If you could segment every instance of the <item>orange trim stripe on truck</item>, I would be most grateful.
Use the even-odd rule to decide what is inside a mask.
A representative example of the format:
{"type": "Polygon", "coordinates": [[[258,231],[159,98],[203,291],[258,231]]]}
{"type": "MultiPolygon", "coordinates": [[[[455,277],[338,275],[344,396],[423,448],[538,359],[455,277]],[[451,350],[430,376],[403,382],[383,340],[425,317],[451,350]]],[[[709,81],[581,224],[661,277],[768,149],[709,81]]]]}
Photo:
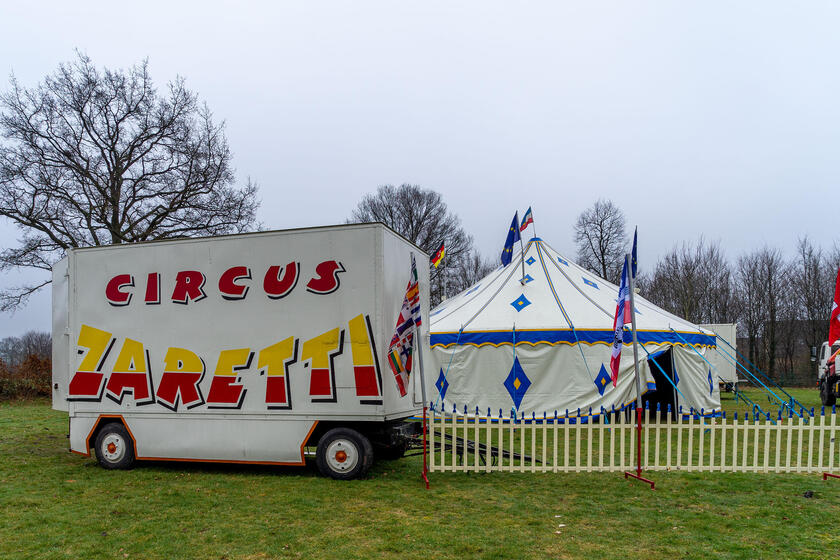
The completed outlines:
{"type": "Polygon", "coordinates": [[[98,416],[86,439],[86,451],[82,452],[76,451],[71,449],[71,452],[86,457],[90,457],[91,439],[102,419],[110,419],[108,418],[120,419],[128,432],[131,439],[134,450],[134,455],[137,460],[150,461],[162,461],[185,462],[239,464],[271,465],[286,466],[301,466],[305,465],[304,449],[308,441],[318,424],[318,420],[314,422],[300,446],[300,462],[266,461],[231,460],[219,459],[204,459],[182,458],[158,457],[140,457],[137,452],[136,439],[122,415],[104,414],[98,416]]]}

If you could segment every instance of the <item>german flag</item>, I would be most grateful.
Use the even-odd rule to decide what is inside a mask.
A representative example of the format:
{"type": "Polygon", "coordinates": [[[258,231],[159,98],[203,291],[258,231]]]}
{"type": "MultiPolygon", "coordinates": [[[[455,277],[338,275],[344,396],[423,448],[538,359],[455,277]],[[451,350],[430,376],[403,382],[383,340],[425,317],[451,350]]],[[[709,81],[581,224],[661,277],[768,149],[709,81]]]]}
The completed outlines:
{"type": "Polygon", "coordinates": [[[431,263],[436,269],[440,263],[445,255],[445,249],[443,241],[437,250],[435,254],[431,259],[431,263]]]}

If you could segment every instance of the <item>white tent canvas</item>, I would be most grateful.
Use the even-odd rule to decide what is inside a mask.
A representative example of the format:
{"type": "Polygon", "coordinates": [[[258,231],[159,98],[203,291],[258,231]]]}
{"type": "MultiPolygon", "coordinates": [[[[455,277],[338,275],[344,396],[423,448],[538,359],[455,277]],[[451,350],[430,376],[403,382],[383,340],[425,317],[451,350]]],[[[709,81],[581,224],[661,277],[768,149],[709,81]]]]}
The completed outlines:
{"type": "MultiPolygon", "coordinates": [[[[626,331],[617,386],[613,387],[609,375],[609,363],[614,335],[612,327],[618,287],[588,272],[558,253],[539,238],[531,239],[509,266],[499,268],[463,292],[441,303],[430,315],[431,355],[426,371],[429,399],[437,408],[490,416],[572,416],[585,416],[632,403],[636,399],[631,333],[626,331]]],[[[714,335],[640,298],[635,298],[642,389],[667,395],[674,406],[711,413],[720,409],[718,386],[703,355],[716,344],[714,335]],[[662,369],[649,362],[648,357],[653,356],[662,369]]]]}

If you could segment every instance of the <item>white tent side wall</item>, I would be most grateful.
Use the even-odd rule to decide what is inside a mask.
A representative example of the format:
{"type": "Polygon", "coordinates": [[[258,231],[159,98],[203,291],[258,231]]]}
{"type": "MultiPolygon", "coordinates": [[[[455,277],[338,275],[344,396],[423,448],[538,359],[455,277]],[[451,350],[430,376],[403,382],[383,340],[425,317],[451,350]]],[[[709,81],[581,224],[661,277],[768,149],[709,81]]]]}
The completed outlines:
{"type": "Polygon", "coordinates": [[[724,324],[704,324],[698,325],[702,328],[716,333],[719,340],[715,349],[707,353],[706,358],[714,367],[712,374],[716,381],[728,383],[736,383],[738,379],[736,366],[733,360],[730,356],[737,357],[735,350],[737,342],[737,323],[728,323],[724,324]]]}

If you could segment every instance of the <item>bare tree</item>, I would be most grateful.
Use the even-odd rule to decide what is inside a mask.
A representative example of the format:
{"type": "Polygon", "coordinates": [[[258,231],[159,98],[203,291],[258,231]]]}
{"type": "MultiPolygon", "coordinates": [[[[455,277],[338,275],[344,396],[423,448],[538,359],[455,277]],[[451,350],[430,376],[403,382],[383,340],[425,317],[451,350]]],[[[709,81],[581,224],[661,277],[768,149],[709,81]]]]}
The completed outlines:
{"type": "Polygon", "coordinates": [[[449,295],[454,295],[474,284],[492,272],[500,264],[496,261],[483,259],[479,254],[472,252],[464,258],[459,260],[453,269],[451,269],[452,276],[450,278],[453,282],[452,286],[453,288],[449,295]]]}
{"type": "MultiPolygon", "coordinates": [[[[235,187],[229,149],[222,124],[214,123],[210,110],[187,88],[182,77],[168,84],[166,92],[158,96],[145,61],[126,70],[97,69],[88,57],[80,53],[75,61],[63,65],[34,89],[23,88],[12,76],[10,91],[0,95],[0,214],[16,223],[23,233],[20,246],[0,251],[0,270],[28,266],[48,271],[68,248],[198,235],[213,235],[243,231],[253,226],[258,205],[254,183],[235,187]]],[[[0,294],[0,310],[12,310],[48,280],[33,286],[26,286],[0,294]]]]}
{"type": "Polygon", "coordinates": [[[790,286],[790,266],[778,249],[770,249],[766,247],[759,252],[760,260],[760,285],[763,289],[762,298],[766,304],[766,319],[763,339],[767,360],[767,372],[770,377],[775,376],[777,369],[777,359],[779,342],[778,335],[778,323],[782,318],[783,300],[789,296],[790,286]]]}
{"type": "Polygon", "coordinates": [[[742,313],[741,317],[748,335],[750,359],[765,371],[771,377],[776,375],[781,335],[787,334],[780,331],[780,322],[786,319],[797,320],[796,314],[791,318],[785,317],[784,311],[788,304],[783,300],[790,299],[791,285],[791,265],[784,258],[779,250],[765,247],[739,258],[737,282],[742,303],[742,313]]]}
{"type": "Polygon", "coordinates": [[[748,344],[748,358],[750,362],[757,363],[759,354],[758,341],[764,317],[762,308],[760,280],[759,275],[760,269],[759,256],[755,253],[740,256],[737,262],[735,280],[736,294],[739,311],[739,327],[746,336],[748,344]]]}
{"type": "Polygon", "coordinates": [[[628,239],[626,231],[625,218],[621,210],[610,201],[601,199],[596,201],[593,206],[583,211],[579,216],[574,228],[574,236],[577,246],[577,256],[578,264],[612,283],[618,283],[621,272],[628,239]]]}
{"type": "MultiPolygon", "coordinates": [[[[831,267],[821,248],[815,247],[807,236],[798,240],[797,251],[797,260],[792,279],[794,291],[803,323],[801,334],[803,340],[808,347],[817,346],[824,340],[828,331],[828,320],[831,310],[833,290],[832,284],[836,270],[831,267]]],[[[816,363],[811,366],[811,372],[815,373],[816,363]]]]}
{"type": "Polygon", "coordinates": [[[640,289],[650,301],[671,312],[695,323],[721,323],[733,321],[735,316],[732,275],[731,268],[718,243],[708,243],[701,237],[697,243],[683,243],[681,247],[675,247],[658,262],[653,273],[640,282],[640,289]]]}
{"type": "Polygon", "coordinates": [[[353,211],[348,222],[353,223],[381,221],[417,245],[427,253],[433,254],[443,241],[446,253],[443,265],[431,269],[431,302],[434,306],[442,300],[445,292],[450,296],[460,291],[470,283],[463,284],[471,277],[466,273],[475,263],[468,263],[473,257],[473,239],[461,227],[459,218],[448,209],[439,193],[416,185],[404,184],[399,186],[389,185],[380,186],[375,193],[366,194],[353,211]]]}
{"type": "Polygon", "coordinates": [[[19,337],[6,337],[0,341],[0,359],[8,366],[14,368],[22,364],[28,357],[33,356],[41,360],[46,360],[51,358],[51,338],[50,333],[34,331],[29,331],[19,337]]]}

